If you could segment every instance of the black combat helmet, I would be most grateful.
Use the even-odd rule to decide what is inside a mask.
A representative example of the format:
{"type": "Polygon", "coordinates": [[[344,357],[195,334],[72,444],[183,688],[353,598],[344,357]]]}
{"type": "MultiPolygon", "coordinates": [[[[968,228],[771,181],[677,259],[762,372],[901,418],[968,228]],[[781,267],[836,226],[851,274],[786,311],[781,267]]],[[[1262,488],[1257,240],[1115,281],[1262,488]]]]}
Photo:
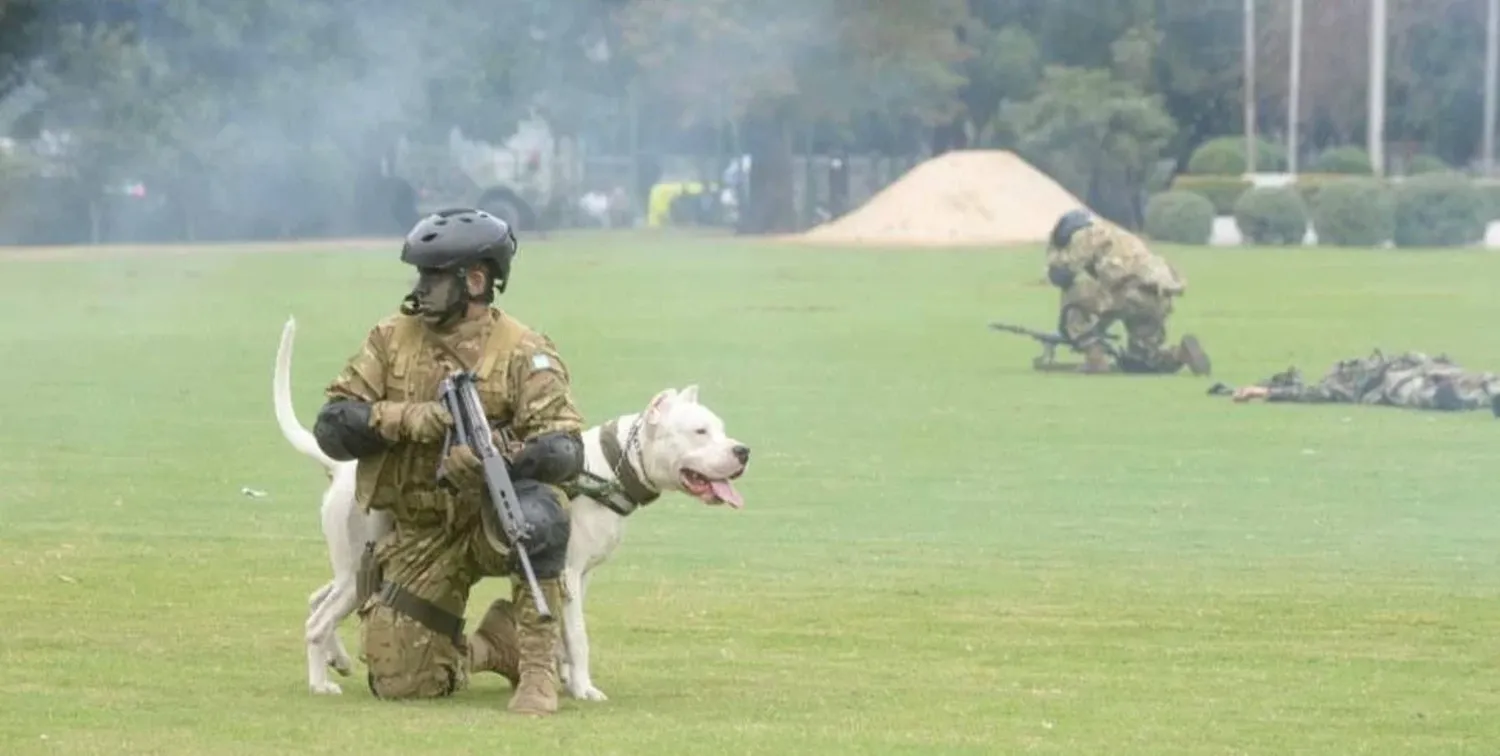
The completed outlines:
{"type": "Polygon", "coordinates": [[[1061,249],[1066,247],[1073,235],[1078,231],[1092,225],[1093,219],[1089,212],[1083,209],[1075,209],[1063,214],[1056,223],[1051,233],[1050,242],[1053,249],[1061,249]]]}
{"type": "Polygon", "coordinates": [[[436,212],[419,221],[407,234],[401,255],[401,261],[421,269],[455,270],[481,261],[491,268],[497,290],[504,292],[509,276],[511,263],[518,246],[515,236],[506,222],[482,210],[470,208],[452,208],[436,212]]]}

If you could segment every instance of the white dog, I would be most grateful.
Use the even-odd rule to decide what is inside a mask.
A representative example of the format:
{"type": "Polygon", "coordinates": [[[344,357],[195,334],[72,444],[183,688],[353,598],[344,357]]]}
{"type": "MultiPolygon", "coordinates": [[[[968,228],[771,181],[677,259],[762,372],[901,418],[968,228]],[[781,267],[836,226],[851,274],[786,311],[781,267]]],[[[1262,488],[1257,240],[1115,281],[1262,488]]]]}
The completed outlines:
{"type": "MultiPolygon", "coordinates": [[[[591,493],[576,495],[570,503],[571,531],[563,577],[566,597],[562,613],[564,642],[559,657],[561,678],[571,696],[600,702],[607,698],[592,682],[583,605],[590,572],[607,561],[623,540],[626,516],[667,491],[685,492],[710,505],[726,504],[738,510],[744,502],[730,481],[745,473],[750,449],[726,435],[721,418],[699,402],[696,385],[679,391],[668,389],[657,394],[643,412],[625,415],[584,431],[585,471],[580,480],[591,493]]],[[[275,413],[282,434],[295,449],[322,464],[331,481],[322,496],[321,521],[335,577],[309,597],[309,615],[306,625],[308,684],[314,694],[340,694],[342,689],[328,677],[329,666],[348,677],[353,665],[335,630],[338,624],[356,608],[356,575],[361,551],[390,528],[389,516],[382,512],[365,513],[355,502],[355,462],[336,462],[321,451],[311,433],[297,421],[291,397],[290,378],[295,319],[286,321],[276,359],[273,386],[275,413]]]]}

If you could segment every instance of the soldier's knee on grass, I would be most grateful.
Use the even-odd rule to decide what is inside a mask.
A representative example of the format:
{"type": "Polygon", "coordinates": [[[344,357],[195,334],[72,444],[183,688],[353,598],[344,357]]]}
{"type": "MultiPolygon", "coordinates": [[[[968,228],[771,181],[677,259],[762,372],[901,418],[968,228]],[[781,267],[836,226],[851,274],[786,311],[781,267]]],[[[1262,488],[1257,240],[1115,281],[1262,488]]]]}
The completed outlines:
{"type": "Polygon", "coordinates": [[[514,486],[522,514],[531,529],[531,534],[527,544],[527,553],[536,576],[540,580],[555,578],[562,574],[570,532],[570,521],[564,505],[563,495],[554,487],[532,480],[523,479],[515,481],[514,486]]]}
{"type": "Polygon", "coordinates": [[[443,698],[467,687],[466,650],[457,647],[448,639],[434,633],[415,620],[398,612],[391,607],[377,602],[364,617],[361,626],[363,656],[367,666],[367,682],[372,695],[382,700],[403,700],[443,698]]]}

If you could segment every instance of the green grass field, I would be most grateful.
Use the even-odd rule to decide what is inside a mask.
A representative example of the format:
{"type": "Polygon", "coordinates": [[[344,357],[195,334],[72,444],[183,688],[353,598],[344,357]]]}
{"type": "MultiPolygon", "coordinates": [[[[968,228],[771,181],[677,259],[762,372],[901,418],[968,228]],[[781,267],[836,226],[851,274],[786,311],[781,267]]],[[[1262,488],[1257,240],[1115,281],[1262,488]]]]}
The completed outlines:
{"type": "MultiPolygon", "coordinates": [[[[524,243],[507,306],[555,339],[575,375],[576,397],[591,424],[642,407],[658,389],[693,384],[754,453],[740,513],[670,496],[637,516],[617,558],[595,576],[589,604],[596,682],[612,699],[596,705],[564,699],[561,715],[538,722],[506,715],[507,683],[490,675],[454,699],[405,705],[374,701],[356,676],[335,699],[306,692],[302,638],[306,596],[330,575],[316,514],[324,476],[277,434],[270,401],[272,358],[285,317],[299,318],[293,385],[301,418],[310,424],[325,385],[376,319],[393,310],[412,278],[389,245],[267,254],[82,255],[68,260],[0,259],[0,628],[0,753],[654,754],[671,753],[1439,754],[1500,752],[1496,448],[1500,425],[1488,412],[1446,416],[1370,407],[1242,406],[1205,395],[1208,378],[1037,375],[1030,341],[984,329],[991,318],[1044,327],[1055,320],[1056,292],[1041,284],[1041,250],[928,252],[829,250],[678,236],[578,236],[524,243]]],[[[1499,257],[1481,252],[1164,249],[1191,281],[1170,329],[1196,332],[1214,357],[1216,381],[1252,382],[1295,363],[1318,375],[1333,361],[1378,347],[1446,352],[1468,366],[1500,370],[1499,257]]],[[[503,585],[477,587],[471,623],[503,585]]],[[[354,621],[341,634],[357,654],[354,621]]]]}

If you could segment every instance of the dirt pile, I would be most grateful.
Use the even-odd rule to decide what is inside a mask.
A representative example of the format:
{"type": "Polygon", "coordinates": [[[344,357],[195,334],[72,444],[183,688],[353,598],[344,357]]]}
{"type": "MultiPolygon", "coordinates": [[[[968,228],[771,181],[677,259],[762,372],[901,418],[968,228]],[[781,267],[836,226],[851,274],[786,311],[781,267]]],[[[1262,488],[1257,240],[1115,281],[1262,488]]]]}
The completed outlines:
{"type": "Polygon", "coordinates": [[[982,244],[993,245],[1044,242],[1061,214],[1085,205],[1048,176],[1010,151],[953,151],[921,163],[848,214],[807,231],[796,239],[811,243],[850,243],[899,246],[949,246],[982,244]]]}

